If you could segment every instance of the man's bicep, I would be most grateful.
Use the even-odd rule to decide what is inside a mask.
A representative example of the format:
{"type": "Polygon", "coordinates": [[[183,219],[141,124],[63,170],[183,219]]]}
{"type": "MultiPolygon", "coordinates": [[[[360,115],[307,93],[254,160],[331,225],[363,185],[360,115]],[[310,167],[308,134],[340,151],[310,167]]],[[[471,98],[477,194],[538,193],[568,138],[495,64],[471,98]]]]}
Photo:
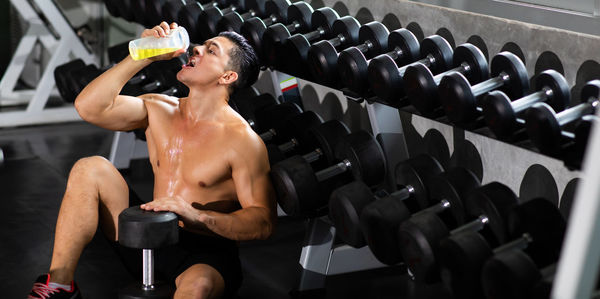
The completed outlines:
{"type": "Polygon", "coordinates": [[[125,131],[146,127],[148,123],[148,112],[145,103],[145,101],[148,95],[143,95],[138,97],[122,95],[118,95],[111,106],[105,110],[95,123],[100,126],[107,129],[125,131]]]}

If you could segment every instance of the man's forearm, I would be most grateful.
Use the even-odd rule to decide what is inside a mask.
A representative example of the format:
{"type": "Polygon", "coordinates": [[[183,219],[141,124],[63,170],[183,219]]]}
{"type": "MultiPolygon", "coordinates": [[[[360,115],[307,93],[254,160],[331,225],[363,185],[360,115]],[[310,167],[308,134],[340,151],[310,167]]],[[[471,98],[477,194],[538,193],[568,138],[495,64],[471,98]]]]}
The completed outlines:
{"type": "Polygon", "coordinates": [[[95,115],[105,110],[111,106],[125,84],[137,73],[152,62],[145,60],[135,61],[128,56],[125,59],[102,74],[87,85],[78,96],[75,102],[75,106],[82,117],[90,115],[95,115]]]}
{"type": "Polygon", "coordinates": [[[273,220],[267,209],[258,207],[249,207],[227,214],[212,211],[200,210],[197,211],[197,216],[193,222],[185,224],[185,228],[192,231],[204,232],[208,230],[216,234],[226,238],[239,241],[244,240],[265,239],[269,237],[273,229],[273,220]]]}

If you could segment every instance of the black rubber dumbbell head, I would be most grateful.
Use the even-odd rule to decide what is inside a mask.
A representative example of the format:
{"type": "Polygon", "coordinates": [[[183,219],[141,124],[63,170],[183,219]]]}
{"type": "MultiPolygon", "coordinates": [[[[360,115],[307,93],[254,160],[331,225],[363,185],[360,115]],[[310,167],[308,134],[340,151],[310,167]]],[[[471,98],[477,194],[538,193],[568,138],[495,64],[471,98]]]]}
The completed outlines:
{"type": "MultiPolygon", "coordinates": [[[[450,230],[451,228],[437,215],[430,213],[422,213],[402,223],[398,231],[398,237],[402,255],[411,272],[418,281],[432,282],[440,279],[438,267],[440,241],[460,234],[450,230]]],[[[463,203],[465,207],[468,217],[478,219],[472,223],[485,223],[479,233],[487,235],[494,240],[506,240],[508,234],[505,227],[506,217],[501,217],[517,204],[517,197],[507,186],[494,182],[471,191],[463,203]],[[482,221],[482,214],[486,217],[487,221],[482,221]]],[[[456,228],[462,230],[463,226],[456,228]]]]}
{"type": "Polygon", "coordinates": [[[262,36],[262,53],[263,63],[271,67],[276,67],[278,57],[279,45],[282,41],[290,37],[292,33],[299,32],[307,32],[311,27],[311,17],[314,12],[313,8],[302,0],[291,5],[288,9],[288,22],[291,24],[287,26],[281,23],[277,23],[270,26],[266,29],[262,36]],[[288,27],[293,28],[291,33],[288,27]]]}
{"type": "MultiPolygon", "coordinates": [[[[335,226],[341,230],[339,237],[349,245],[357,248],[366,245],[362,230],[367,229],[364,234],[372,238],[369,243],[377,243],[373,246],[385,247],[386,243],[390,244],[392,239],[387,238],[392,227],[394,222],[398,219],[404,219],[410,216],[411,210],[407,207],[425,207],[427,202],[427,189],[424,184],[425,178],[439,173],[443,170],[441,166],[433,157],[426,155],[420,155],[399,164],[396,169],[396,179],[400,190],[377,199],[377,203],[372,203],[376,197],[365,184],[359,181],[337,188],[330,198],[329,205],[330,216],[335,226]],[[369,204],[368,209],[364,209],[369,204]]],[[[383,260],[391,260],[384,257],[383,260]]]]}
{"type": "MultiPolygon", "coordinates": [[[[435,81],[433,72],[427,67],[419,62],[407,68],[403,79],[406,92],[410,99],[413,106],[421,113],[427,115],[432,113],[440,107],[438,89],[438,83],[435,81]]],[[[465,64],[469,66],[469,71],[465,72],[465,76],[471,84],[477,83],[489,78],[489,69],[487,61],[480,49],[471,44],[466,43],[458,46],[454,49],[453,58],[453,65],[455,68],[465,64]]]]}
{"type": "MultiPolygon", "coordinates": [[[[380,55],[372,60],[369,65],[369,81],[375,93],[381,98],[389,102],[394,102],[405,96],[403,80],[404,71],[398,70],[406,65],[398,64],[388,55],[380,55]]],[[[435,74],[447,69],[452,63],[452,56],[453,52],[451,47],[445,39],[437,35],[433,35],[424,39],[420,45],[420,56],[423,58],[430,56],[436,61],[428,67],[435,74]]]]}
{"type": "Polygon", "coordinates": [[[317,161],[313,162],[313,169],[322,169],[335,163],[336,160],[334,151],[337,144],[343,136],[350,134],[350,130],[343,122],[336,120],[330,120],[314,128],[310,128],[302,133],[300,139],[302,144],[306,144],[308,148],[306,152],[314,150],[318,148],[322,155],[317,161]]]}
{"type": "Polygon", "coordinates": [[[542,276],[538,268],[534,262],[528,255],[521,251],[510,251],[497,254],[489,258],[482,270],[482,284],[487,298],[513,298],[517,299],[521,298],[526,299],[532,298],[530,293],[536,282],[541,280],[542,276]],[[495,281],[491,282],[492,278],[495,281]]]}
{"type": "Polygon", "coordinates": [[[118,227],[119,234],[118,239],[119,243],[125,247],[141,249],[155,249],[178,243],[178,219],[177,215],[171,212],[158,212],[142,210],[137,205],[124,210],[119,216],[118,227]]]}
{"type": "Polygon", "coordinates": [[[334,22],[332,29],[332,36],[335,38],[343,37],[343,41],[337,41],[341,44],[337,47],[328,40],[324,40],[313,43],[308,52],[307,59],[312,78],[324,84],[333,85],[337,82],[337,64],[338,54],[337,49],[346,45],[352,45],[358,43],[360,24],[354,17],[348,16],[344,16],[334,22]]]}
{"type": "Polygon", "coordinates": [[[362,130],[357,132],[344,136],[336,146],[335,151],[335,155],[338,160],[347,160],[352,164],[350,171],[354,179],[362,181],[369,185],[374,185],[384,180],[386,172],[386,160],[381,147],[372,135],[362,130]]]}
{"type": "MultiPolygon", "coordinates": [[[[504,93],[500,91],[492,91],[486,95],[482,101],[482,105],[483,114],[487,124],[499,139],[507,139],[514,133],[517,128],[517,115],[511,105],[512,100],[504,93]]],[[[570,104],[570,88],[565,78],[559,73],[553,70],[546,70],[538,75],[535,79],[535,85],[534,87],[536,91],[541,91],[546,88],[552,90],[552,95],[545,102],[551,106],[555,111],[562,111],[570,104]]]]}
{"type": "Polygon", "coordinates": [[[308,78],[309,75],[306,66],[307,55],[313,39],[329,38],[333,31],[333,23],[340,18],[336,11],[327,7],[316,10],[311,17],[311,21],[312,31],[308,34],[295,34],[281,42],[280,52],[280,61],[276,64],[281,66],[284,72],[295,75],[302,78],[308,78]]]}

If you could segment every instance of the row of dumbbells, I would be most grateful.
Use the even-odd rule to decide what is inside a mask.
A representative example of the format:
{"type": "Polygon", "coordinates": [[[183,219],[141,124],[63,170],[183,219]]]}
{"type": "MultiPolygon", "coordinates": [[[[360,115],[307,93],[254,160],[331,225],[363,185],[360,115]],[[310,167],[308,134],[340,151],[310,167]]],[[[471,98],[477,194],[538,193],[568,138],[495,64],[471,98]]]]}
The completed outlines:
{"type": "Polygon", "coordinates": [[[432,156],[420,155],[398,164],[395,171],[398,190],[391,193],[383,191],[373,191],[364,182],[356,181],[341,187],[332,192],[329,203],[329,216],[336,228],[336,235],[347,244],[354,247],[368,246],[379,261],[391,265],[403,263],[407,266],[410,275],[417,281],[428,283],[443,281],[456,298],[544,298],[538,284],[544,284],[544,295],[549,291],[548,281],[542,281],[542,272],[547,272],[558,260],[566,226],[566,220],[560,210],[549,201],[541,197],[521,203],[509,187],[497,182],[481,185],[479,179],[470,171],[461,167],[455,167],[445,170],[432,156]]]}
{"type": "MultiPolygon", "coordinates": [[[[530,89],[528,75],[522,61],[513,53],[503,52],[493,57],[489,66],[482,52],[476,47],[467,43],[453,49],[445,39],[437,35],[429,36],[419,42],[413,33],[405,29],[390,30],[380,22],[372,22],[362,25],[352,16],[340,16],[333,9],[326,7],[314,10],[310,5],[302,1],[291,4],[287,1],[242,1],[234,3],[185,4],[204,8],[193,18],[199,22],[209,22],[211,30],[205,30],[197,25],[187,25],[206,33],[205,39],[222,30],[236,31],[248,38],[260,57],[263,64],[302,78],[335,88],[343,88],[356,95],[397,107],[411,106],[421,114],[430,117],[445,116],[449,122],[471,129],[487,126],[497,138],[517,142],[529,140],[543,153],[566,160],[569,166],[578,167],[585,148],[591,125],[596,119],[592,116],[597,105],[598,81],[589,82],[583,90],[580,104],[570,108],[570,89],[564,77],[556,71],[548,70],[536,75],[533,93],[526,95],[530,89]],[[213,10],[219,12],[214,19],[206,17],[213,10]],[[240,14],[245,4],[250,13],[240,14]],[[219,5],[228,7],[223,10],[218,9],[219,5]],[[562,130],[566,126],[570,131],[562,130]]],[[[181,6],[177,12],[179,22],[185,25],[190,6],[181,6]]],[[[181,1],[168,1],[162,5],[168,9],[181,1]]]]}

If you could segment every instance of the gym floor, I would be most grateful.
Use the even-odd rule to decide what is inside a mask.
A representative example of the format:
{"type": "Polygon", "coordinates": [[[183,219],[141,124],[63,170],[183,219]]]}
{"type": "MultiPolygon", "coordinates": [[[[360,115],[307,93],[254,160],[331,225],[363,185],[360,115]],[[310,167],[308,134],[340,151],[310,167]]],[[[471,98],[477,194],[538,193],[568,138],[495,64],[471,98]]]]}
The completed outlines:
{"type": "MultiPolygon", "coordinates": [[[[1,298],[25,298],[36,277],[49,269],[56,220],[69,171],[74,162],[80,158],[92,155],[109,156],[113,133],[85,123],[65,124],[0,130],[0,144],[6,157],[4,167],[0,169],[0,184],[3,196],[0,217],[3,221],[0,233],[0,280],[3,286],[1,298]]],[[[280,217],[275,233],[266,241],[241,242],[240,253],[244,274],[244,281],[239,293],[239,298],[288,298],[293,296],[301,270],[298,262],[305,230],[305,221],[280,217]]],[[[449,298],[440,285],[418,285],[409,280],[402,266],[327,277],[326,290],[317,294],[304,294],[309,298],[449,298]]],[[[99,231],[83,253],[77,269],[75,278],[85,298],[117,298],[117,289],[137,280],[123,268],[119,259],[99,231]]],[[[123,173],[132,187],[142,198],[150,198],[152,193],[152,175],[145,160],[138,160],[133,162],[130,170],[123,173]]]]}

